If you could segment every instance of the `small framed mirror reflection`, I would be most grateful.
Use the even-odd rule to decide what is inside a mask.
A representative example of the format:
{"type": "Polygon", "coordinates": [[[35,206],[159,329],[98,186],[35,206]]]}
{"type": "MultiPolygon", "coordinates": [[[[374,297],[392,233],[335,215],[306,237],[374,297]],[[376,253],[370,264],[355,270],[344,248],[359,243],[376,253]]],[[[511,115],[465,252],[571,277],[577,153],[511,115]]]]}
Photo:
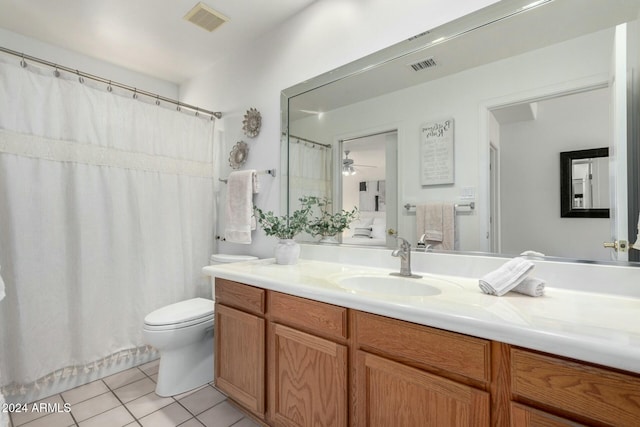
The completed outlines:
{"type": "Polygon", "coordinates": [[[608,148],[589,149],[565,152],[560,153],[561,175],[561,217],[609,218],[609,167],[608,148]]]}

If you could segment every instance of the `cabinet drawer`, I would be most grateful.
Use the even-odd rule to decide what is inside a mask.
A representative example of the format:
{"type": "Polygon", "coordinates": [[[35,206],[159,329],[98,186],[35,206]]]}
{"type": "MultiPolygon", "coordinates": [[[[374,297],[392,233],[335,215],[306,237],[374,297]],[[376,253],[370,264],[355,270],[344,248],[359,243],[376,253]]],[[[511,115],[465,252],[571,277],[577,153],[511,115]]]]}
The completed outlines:
{"type": "Polygon", "coordinates": [[[526,406],[511,401],[511,421],[510,425],[514,427],[584,427],[584,425],[573,422],[526,406]]]}
{"type": "Polygon", "coordinates": [[[539,354],[516,348],[511,349],[512,381],[512,394],[580,416],[586,417],[604,423],[619,426],[640,426],[640,376],[629,375],[568,360],[539,354]]]}
{"type": "Polygon", "coordinates": [[[263,315],[265,312],[265,290],[225,279],[215,278],[215,294],[216,302],[255,314],[259,314],[263,315]]]}
{"type": "Polygon", "coordinates": [[[473,379],[487,382],[490,378],[490,341],[428,327],[407,322],[361,312],[356,312],[356,329],[355,334],[358,345],[380,350],[393,357],[417,362],[473,379]]]}
{"type": "Polygon", "coordinates": [[[271,292],[269,299],[269,312],[273,321],[298,327],[325,337],[347,339],[347,309],[342,307],[306,299],[276,292],[271,292]]]}

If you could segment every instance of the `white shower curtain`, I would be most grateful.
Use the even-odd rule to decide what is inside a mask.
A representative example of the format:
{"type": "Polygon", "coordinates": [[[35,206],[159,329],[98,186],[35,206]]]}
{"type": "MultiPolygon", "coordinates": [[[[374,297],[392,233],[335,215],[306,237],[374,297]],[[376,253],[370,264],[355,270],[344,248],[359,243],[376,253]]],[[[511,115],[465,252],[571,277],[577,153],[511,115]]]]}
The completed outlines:
{"type": "Polygon", "coordinates": [[[215,222],[214,121],[131,97],[131,94],[111,92],[71,78],[54,77],[51,69],[23,68],[7,60],[0,63],[0,263],[6,287],[6,298],[0,305],[0,389],[10,401],[20,401],[25,396],[37,396],[37,390],[76,375],[87,375],[148,350],[142,340],[143,317],[160,306],[195,296],[211,297],[211,289],[201,272],[212,251],[215,222]]]}
{"type": "Polygon", "coordinates": [[[289,205],[292,211],[300,207],[299,199],[304,196],[331,197],[331,155],[332,157],[331,149],[326,147],[309,143],[292,138],[289,144],[289,205]]]}

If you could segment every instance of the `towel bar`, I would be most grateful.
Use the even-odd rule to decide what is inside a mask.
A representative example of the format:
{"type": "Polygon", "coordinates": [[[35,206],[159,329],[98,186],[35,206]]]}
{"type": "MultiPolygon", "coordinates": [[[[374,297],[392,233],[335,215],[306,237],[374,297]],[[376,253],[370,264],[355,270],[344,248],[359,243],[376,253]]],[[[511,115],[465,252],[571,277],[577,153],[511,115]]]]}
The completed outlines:
{"type": "MultiPolygon", "coordinates": [[[[257,174],[268,174],[275,178],[276,174],[276,169],[268,169],[266,170],[256,171],[257,174]]],[[[225,183],[227,183],[228,180],[219,178],[219,181],[225,183]]]]}
{"type": "MultiPolygon", "coordinates": [[[[455,204],[454,207],[456,209],[460,207],[468,207],[473,210],[474,208],[475,210],[475,202],[468,202],[470,203],[465,203],[455,204]]],[[[410,204],[408,203],[404,205],[404,207],[408,212],[411,208],[415,208],[417,206],[414,204],[410,204]]]]}

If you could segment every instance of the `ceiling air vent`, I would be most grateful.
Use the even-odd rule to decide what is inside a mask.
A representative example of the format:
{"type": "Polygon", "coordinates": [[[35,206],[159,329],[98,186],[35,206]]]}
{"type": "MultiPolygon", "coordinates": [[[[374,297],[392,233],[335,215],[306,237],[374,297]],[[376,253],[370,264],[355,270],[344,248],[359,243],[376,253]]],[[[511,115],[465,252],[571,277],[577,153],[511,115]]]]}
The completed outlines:
{"type": "Polygon", "coordinates": [[[201,2],[193,7],[184,17],[184,19],[210,32],[211,32],[224,23],[229,20],[227,17],[209,7],[201,2]]]}
{"type": "Polygon", "coordinates": [[[418,71],[423,70],[434,67],[437,65],[434,59],[433,58],[429,58],[412,64],[410,64],[410,66],[414,71],[418,71]]]}

